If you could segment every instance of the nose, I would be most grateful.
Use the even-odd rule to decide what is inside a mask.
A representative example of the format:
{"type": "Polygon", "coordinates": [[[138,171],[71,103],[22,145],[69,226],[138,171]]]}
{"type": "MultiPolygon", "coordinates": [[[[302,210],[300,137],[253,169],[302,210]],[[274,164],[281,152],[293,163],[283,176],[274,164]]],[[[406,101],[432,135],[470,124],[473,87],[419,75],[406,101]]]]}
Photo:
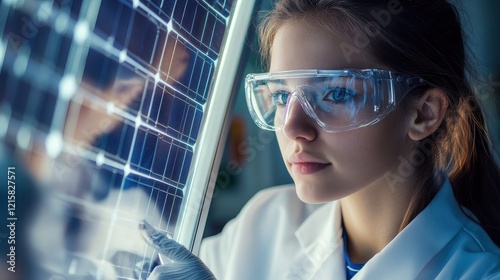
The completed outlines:
{"type": "Polygon", "coordinates": [[[308,115],[303,107],[303,105],[296,93],[291,95],[287,108],[284,119],[284,123],[282,129],[284,134],[288,139],[293,140],[298,140],[313,141],[317,136],[317,126],[316,122],[313,118],[308,115]]]}

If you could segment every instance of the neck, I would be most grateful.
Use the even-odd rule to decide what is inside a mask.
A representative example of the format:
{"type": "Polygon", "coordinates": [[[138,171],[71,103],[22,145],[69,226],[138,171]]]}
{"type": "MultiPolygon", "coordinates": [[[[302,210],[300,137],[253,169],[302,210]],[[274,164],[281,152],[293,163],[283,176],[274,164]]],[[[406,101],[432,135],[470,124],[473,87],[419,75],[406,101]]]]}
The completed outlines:
{"type": "Polygon", "coordinates": [[[410,196],[411,182],[406,182],[394,187],[389,187],[385,178],[382,178],[361,190],[351,195],[340,200],[344,229],[348,235],[347,249],[350,259],[354,262],[363,263],[367,261],[380,251],[399,233],[401,224],[409,204],[410,196]]]}

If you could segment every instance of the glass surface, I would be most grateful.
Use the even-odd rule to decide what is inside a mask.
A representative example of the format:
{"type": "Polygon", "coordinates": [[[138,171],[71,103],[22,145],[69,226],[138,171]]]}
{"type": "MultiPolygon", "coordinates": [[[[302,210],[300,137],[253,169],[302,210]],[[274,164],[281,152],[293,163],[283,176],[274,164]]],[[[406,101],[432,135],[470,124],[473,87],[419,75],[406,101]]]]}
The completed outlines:
{"type": "MultiPolygon", "coordinates": [[[[18,252],[19,279],[86,279],[144,279],[158,263],[157,255],[141,238],[137,224],[144,219],[157,228],[177,239],[182,239],[177,234],[185,209],[200,209],[202,205],[185,205],[191,185],[189,181],[204,116],[211,96],[210,90],[228,22],[232,1],[225,0],[209,1],[126,1],[73,1],[67,0],[45,1],[23,1],[3,0],[0,6],[0,164],[15,166],[26,184],[18,187],[17,221],[27,222],[18,231],[18,252]]],[[[191,221],[192,228],[182,229],[195,235],[197,221],[191,221]]],[[[1,240],[0,248],[4,259],[8,244],[1,240]]],[[[7,200],[2,189],[2,209],[7,200]]],[[[214,158],[205,158],[211,166],[214,158]]]]}

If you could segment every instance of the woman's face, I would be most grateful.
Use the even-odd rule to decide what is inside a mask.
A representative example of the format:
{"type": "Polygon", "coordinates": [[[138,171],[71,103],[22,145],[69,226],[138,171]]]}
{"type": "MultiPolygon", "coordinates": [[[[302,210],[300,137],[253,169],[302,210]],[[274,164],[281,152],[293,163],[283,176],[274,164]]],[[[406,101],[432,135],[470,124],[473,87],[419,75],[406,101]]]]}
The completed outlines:
{"type": "MultiPolygon", "coordinates": [[[[345,132],[329,133],[322,130],[315,121],[304,112],[297,99],[290,103],[290,114],[282,130],[276,133],[284,161],[296,185],[297,193],[301,200],[310,203],[318,203],[340,199],[369,186],[388,186],[385,175],[397,169],[400,159],[411,146],[411,142],[407,135],[405,120],[400,110],[393,111],[381,121],[373,125],[345,132]]],[[[303,24],[299,22],[290,22],[279,28],[275,36],[271,52],[270,72],[302,69],[385,68],[371,59],[366,50],[361,49],[351,52],[356,45],[350,40],[335,35],[316,24],[303,24]]]]}

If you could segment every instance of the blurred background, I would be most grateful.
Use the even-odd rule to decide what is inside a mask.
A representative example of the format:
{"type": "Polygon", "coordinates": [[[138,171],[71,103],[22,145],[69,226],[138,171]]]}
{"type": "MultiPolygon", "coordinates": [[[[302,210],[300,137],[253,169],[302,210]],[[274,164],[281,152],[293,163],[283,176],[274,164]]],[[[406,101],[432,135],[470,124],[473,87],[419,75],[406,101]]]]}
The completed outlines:
{"type": "MultiPolygon", "coordinates": [[[[258,191],[264,188],[276,185],[291,183],[292,181],[285,168],[273,133],[260,130],[255,126],[249,115],[244,98],[243,77],[241,76],[235,90],[236,98],[232,115],[231,130],[229,131],[223,158],[221,164],[205,231],[205,236],[209,236],[219,232],[227,221],[237,215],[243,205],[258,191]]],[[[461,13],[473,60],[482,80],[476,87],[479,94],[479,98],[485,109],[491,137],[498,154],[500,146],[500,51],[500,31],[498,27],[500,23],[500,1],[492,0],[453,0],[461,13]]],[[[258,22],[257,13],[271,9],[271,0],[257,1],[252,24],[248,34],[243,62],[244,73],[267,72],[263,68],[257,52],[258,46],[255,29],[258,22]]]]}

